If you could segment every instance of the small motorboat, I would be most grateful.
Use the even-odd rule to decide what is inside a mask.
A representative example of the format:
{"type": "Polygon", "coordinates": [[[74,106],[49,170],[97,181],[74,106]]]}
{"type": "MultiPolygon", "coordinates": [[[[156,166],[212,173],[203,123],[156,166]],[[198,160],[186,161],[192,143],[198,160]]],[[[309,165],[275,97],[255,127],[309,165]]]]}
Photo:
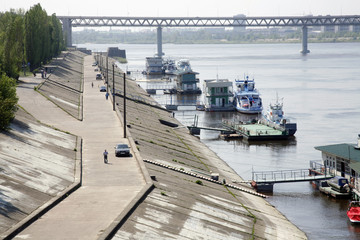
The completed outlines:
{"type": "Polygon", "coordinates": [[[347,213],[347,215],[349,219],[352,223],[360,223],[360,201],[351,201],[348,208],[347,213]]]}

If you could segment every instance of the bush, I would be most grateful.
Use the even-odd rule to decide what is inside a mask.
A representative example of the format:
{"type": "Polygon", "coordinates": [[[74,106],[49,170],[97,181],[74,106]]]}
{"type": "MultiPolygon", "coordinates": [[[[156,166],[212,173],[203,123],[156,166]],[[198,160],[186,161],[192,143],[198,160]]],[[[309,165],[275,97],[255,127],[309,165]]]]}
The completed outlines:
{"type": "Polygon", "coordinates": [[[2,130],[7,128],[14,117],[17,109],[16,105],[18,101],[18,99],[16,95],[16,83],[15,79],[8,77],[4,74],[2,74],[0,80],[0,129],[3,129],[2,130]]]}

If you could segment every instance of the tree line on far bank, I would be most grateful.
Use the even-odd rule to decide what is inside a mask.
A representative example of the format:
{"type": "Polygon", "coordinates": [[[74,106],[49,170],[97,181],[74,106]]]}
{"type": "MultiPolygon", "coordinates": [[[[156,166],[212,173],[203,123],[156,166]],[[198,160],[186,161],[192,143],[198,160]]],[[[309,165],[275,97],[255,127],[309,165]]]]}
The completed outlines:
{"type": "Polygon", "coordinates": [[[16,81],[19,77],[21,72],[28,70],[32,72],[43,64],[46,63],[61,52],[65,46],[62,29],[62,25],[55,15],[48,16],[45,10],[38,4],[32,7],[27,11],[21,10],[11,10],[7,12],[0,12],[0,129],[5,129],[13,118],[16,110],[17,99],[16,92],[16,81]]]}
{"type": "MultiPolygon", "coordinates": [[[[162,41],[165,45],[166,43],[179,44],[224,44],[229,43],[233,44],[250,43],[261,43],[296,42],[300,42],[302,38],[302,32],[300,27],[299,29],[288,31],[277,31],[277,29],[269,29],[258,31],[254,30],[238,31],[215,29],[200,29],[196,30],[190,29],[179,29],[163,30],[162,41]]],[[[121,30],[99,31],[88,29],[81,31],[75,31],[72,33],[73,43],[78,44],[91,43],[106,44],[113,43],[146,44],[154,44],[157,40],[156,32],[147,30],[148,31],[133,32],[129,30],[121,30]]],[[[346,41],[351,42],[360,41],[360,32],[324,32],[320,33],[314,32],[309,32],[308,39],[309,42],[342,42],[346,41]]]]}

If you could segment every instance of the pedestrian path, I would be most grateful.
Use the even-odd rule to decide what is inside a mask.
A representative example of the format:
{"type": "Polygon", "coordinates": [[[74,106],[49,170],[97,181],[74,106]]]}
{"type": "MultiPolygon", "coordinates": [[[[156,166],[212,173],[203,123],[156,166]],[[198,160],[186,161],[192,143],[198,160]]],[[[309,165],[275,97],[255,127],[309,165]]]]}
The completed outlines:
{"type": "Polygon", "coordinates": [[[84,85],[83,106],[84,118],[82,122],[70,116],[40,95],[30,87],[18,88],[19,104],[40,121],[65,131],[70,132],[83,138],[83,180],[80,188],[15,237],[15,239],[97,239],[127,207],[143,188],[146,184],[145,180],[138,163],[134,157],[116,158],[114,152],[114,146],[118,143],[129,143],[127,139],[123,138],[123,128],[119,119],[113,110],[111,101],[105,99],[105,93],[99,91],[98,86],[103,82],[95,80],[96,73],[91,65],[93,61],[93,56],[86,56],[84,60],[84,85]],[[104,164],[102,152],[107,148],[109,164],[104,164]]]}

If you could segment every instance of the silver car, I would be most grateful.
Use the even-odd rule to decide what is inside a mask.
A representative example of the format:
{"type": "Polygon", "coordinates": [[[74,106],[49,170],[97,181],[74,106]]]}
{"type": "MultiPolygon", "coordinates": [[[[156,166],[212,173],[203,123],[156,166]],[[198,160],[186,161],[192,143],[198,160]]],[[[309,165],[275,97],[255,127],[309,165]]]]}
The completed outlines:
{"type": "Polygon", "coordinates": [[[117,144],[115,147],[115,155],[116,157],[123,156],[130,156],[130,147],[126,144],[117,144]]]}

